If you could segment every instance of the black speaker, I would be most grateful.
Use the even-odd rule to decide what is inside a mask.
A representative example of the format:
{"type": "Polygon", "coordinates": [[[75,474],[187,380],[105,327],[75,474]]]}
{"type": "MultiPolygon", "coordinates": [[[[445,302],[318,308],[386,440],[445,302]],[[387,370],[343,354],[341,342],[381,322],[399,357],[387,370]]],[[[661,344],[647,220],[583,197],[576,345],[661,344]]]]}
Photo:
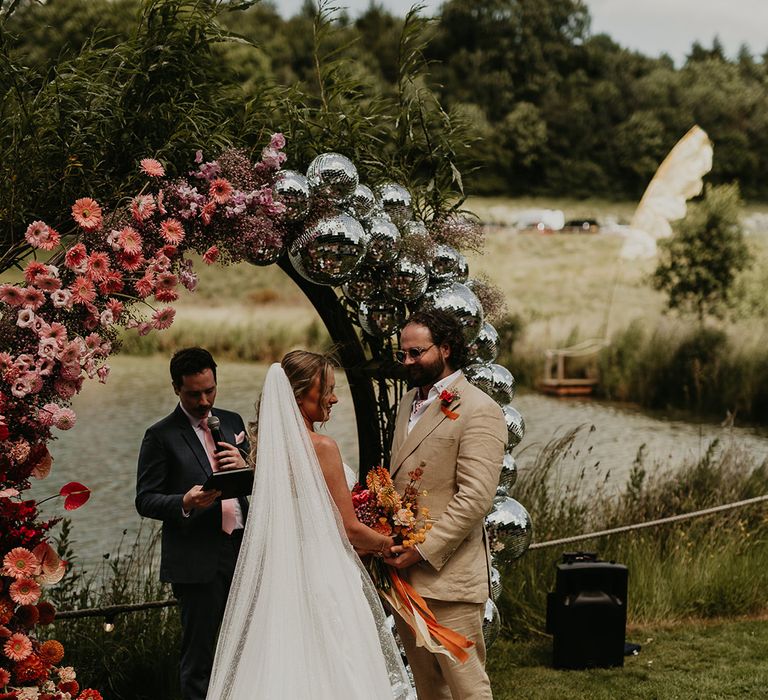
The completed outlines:
{"type": "Polygon", "coordinates": [[[624,656],[628,570],[624,565],[599,560],[594,553],[577,552],[564,554],[562,562],[557,565],[555,591],[548,593],[547,601],[546,631],[553,635],[553,664],[555,668],[570,669],[623,666],[624,656]]]}

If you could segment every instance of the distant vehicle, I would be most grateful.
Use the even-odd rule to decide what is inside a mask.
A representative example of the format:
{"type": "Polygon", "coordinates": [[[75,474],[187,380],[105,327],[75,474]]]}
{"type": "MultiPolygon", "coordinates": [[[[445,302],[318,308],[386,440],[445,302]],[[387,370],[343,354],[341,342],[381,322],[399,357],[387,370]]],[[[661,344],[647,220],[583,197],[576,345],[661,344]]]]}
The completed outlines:
{"type": "Polygon", "coordinates": [[[566,221],[562,229],[564,233],[598,233],[600,229],[598,221],[594,219],[585,218],[583,219],[573,219],[566,221]]]}
{"type": "Polygon", "coordinates": [[[517,212],[515,219],[515,225],[522,230],[537,230],[540,232],[549,232],[558,231],[562,229],[565,222],[564,213],[560,210],[538,209],[530,209],[517,212]]]}

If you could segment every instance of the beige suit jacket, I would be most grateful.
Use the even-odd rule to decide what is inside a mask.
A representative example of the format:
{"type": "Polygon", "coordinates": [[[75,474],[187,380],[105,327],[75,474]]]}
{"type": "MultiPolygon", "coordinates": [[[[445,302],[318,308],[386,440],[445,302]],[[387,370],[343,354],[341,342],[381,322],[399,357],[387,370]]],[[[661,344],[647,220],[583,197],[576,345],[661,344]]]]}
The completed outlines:
{"type": "Polygon", "coordinates": [[[420,504],[428,507],[435,522],[419,549],[426,560],[405,570],[404,575],[421,595],[438,600],[483,603],[490,596],[489,580],[490,560],[483,522],[492,505],[497,486],[507,439],[506,424],[501,409],[486,393],[471,385],[462,374],[448,389],[458,391],[459,397],[449,408],[459,416],[453,421],[442,412],[440,399],[433,402],[408,434],[407,426],[416,389],[406,392],[399,405],[392,449],[391,472],[396,489],[401,493],[410,479],[408,473],[421,465],[424,472],[420,488],[428,493],[420,498],[420,504]]]}

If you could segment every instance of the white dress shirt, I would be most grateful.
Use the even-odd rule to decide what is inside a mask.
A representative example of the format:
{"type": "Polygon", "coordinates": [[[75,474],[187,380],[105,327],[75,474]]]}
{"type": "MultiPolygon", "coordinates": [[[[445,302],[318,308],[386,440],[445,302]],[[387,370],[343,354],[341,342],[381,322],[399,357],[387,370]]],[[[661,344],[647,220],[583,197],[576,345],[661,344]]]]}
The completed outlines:
{"type": "Polygon", "coordinates": [[[411,412],[407,428],[409,434],[414,426],[432,403],[437,400],[441,392],[446,389],[458,379],[462,374],[461,369],[456,371],[440,380],[433,385],[429,391],[426,399],[420,399],[420,391],[417,393],[411,408],[411,412]]]}

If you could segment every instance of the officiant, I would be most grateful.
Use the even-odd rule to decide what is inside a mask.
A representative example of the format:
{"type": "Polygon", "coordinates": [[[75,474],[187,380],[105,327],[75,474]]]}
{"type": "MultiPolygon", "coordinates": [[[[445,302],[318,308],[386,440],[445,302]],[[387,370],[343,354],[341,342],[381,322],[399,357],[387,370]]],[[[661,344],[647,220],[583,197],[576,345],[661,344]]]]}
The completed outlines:
{"type": "Polygon", "coordinates": [[[215,361],[207,350],[193,346],[176,352],[169,363],[172,385],[179,402],[173,412],[147,429],[139,453],[135,504],[139,515],[162,521],[160,580],[172,584],[173,593],[180,603],[182,630],[180,669],[181,691],[184,700],[202,700],[206,697],[216,644],[216,637],[223,615],[241,542],[248,506],[246,498],[216,499],[222,494],[215,490],[204,490],[203,485],[213,472],[244,467],[249,448],[242,418],[236,413],[214,408],[217,390],[215,361]],[[211,415],[219,419],[220,440],[216,444],[208,420],[211,415]]]}

